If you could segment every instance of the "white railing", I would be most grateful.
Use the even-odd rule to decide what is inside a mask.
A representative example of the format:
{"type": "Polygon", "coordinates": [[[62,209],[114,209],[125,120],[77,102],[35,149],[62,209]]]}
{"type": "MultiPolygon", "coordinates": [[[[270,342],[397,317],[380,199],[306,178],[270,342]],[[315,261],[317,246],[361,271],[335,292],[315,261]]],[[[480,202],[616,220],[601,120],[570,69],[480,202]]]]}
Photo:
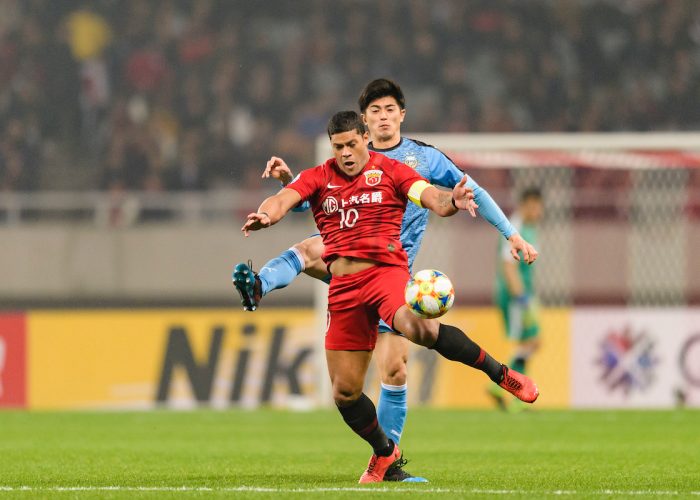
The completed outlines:
{"type": "MultiPolygon", "coordinates": [[[[264,198],[274,191],[256,190],[220,190],[194,193],[172,192],[168,193],[124,192],[118,194],[94,191],[72,192],[61,192],[1,193],[0,198],[0,226],[15,226],[41,223],[82,224],[104,227],[127,227],[147,223],[178,224],[198,224],[214,222],[241,222],[247,213],[256,209],[264,198]]],[[[567,204],[575,214],[579,211],[606,209],[611,213],[623,216],[629,213],[633,202],[629,188],[620,188],[616,195],[611,194],[611,189],[581,188],[571,192],[567,204]]],[[[486,188],[505,210],[511,210],[513,201],[511,189],[486,188]]],[[[687,205],[700,206],[700,192],[690,191],[677,193],[687,205]]]]}
{"type": "Polygon", "coordinates": [[[17,225],[47,222],[92,224],[99,226],[130,226],[145,222],[180,223],[200,223],[210,221],[222,221],[240,218],[242,212],[254,210],[270,192],[262,190],[222,190],[192,193],[174,192],[165,193],[131,192],[111,193],[95,191],[65,192],[43,191],[27,193],[0,193],[0,225],[17,225]]]}

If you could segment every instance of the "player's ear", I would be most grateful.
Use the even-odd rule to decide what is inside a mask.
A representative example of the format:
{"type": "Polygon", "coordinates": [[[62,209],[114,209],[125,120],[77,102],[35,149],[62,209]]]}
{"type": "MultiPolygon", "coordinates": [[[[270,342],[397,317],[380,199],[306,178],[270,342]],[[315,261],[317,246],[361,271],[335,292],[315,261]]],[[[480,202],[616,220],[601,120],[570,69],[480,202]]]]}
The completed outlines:
{"type": "Polygon", "coordinates": [[[364,141],[367,142],[369,141],[369,132],[367,131],[365,131],[362,136],[364,141]]]}
{"type": "Polygon", "coordinates": [[[406,112],[405,108],[404,108],[400,110],[400,122],[401,124],[404,120],[406,112]]]}
{"type": "Polygon", "coordinates": [[[364,113],[361,113],[361,118],[364,124],[367,125],[367,121],[366,116],[364,113]]]}

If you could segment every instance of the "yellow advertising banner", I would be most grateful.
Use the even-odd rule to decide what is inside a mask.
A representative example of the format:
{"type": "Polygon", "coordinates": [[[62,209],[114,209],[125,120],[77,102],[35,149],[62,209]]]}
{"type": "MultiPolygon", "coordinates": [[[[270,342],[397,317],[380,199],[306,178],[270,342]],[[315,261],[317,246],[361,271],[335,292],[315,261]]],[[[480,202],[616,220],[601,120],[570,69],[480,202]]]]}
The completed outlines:
{"type": "MultiPolygon", "coordinates": [[[[329,399],[328,394],[319,394],[319,381],[327,378],[324,353],[318,353],[321,332],[313,309],[270,309],[252,314],[222,309],[163,310],[76,311],[38,311],[27,313],[27,407],[35,409],[194,407],[201,405],[217,407],[256,407],[262,405],[291,408],[307,408],[329,399]]],[[[486,407],[492,404],[486,392],[489,382],[483,373],[441,358],[433,351],[413,345],[409,365],[409,399],[411,404],[424,404],[445,407],[486,407]]],[[[528,371],[537,381],[542,393],[538,407],[566,407],[570,400],[570,314],[568,310],[542,310],[542,349],[532,360],[528,371]]],[[[476,309],[456,308],[445,317],[445,322],[460,327],[498,359],[509,361],[513,348],[505,338],[497,311],[491,308],[476,309]]],[[[373,366],[368,375],[368,393],[375,396],[378,376],[373,366]]]]}
{"type": "Polygon", "coordinates": [[[219,310],[185,310],[32,312],[28,314],[29,389],[29,408],[148,408],[160,405],[191,407],[201,404],[216,406],[271,404],[275,405],[310,404],[315,392],[316,368],[312,360],[315,318],[311,310],[272,309],[262,314],[245,314],[241,311],[219,310]]]}

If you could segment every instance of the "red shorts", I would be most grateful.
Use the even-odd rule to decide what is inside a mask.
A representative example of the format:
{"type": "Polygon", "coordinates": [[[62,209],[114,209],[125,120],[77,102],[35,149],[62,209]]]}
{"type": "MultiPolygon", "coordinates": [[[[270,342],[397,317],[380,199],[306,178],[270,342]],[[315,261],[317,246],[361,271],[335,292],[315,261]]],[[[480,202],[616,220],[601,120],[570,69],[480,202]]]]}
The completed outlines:
{"type": "Polygon", "coordinates": [[[349,275],[332,277],[328,295],[328,320],[324,347],[328,350],[374,350],[378,332],[378,322],[381,317],[388,325],[392,325],[395,313],[405,303],[404,294],[405,286],[410,277],[407,267],[388,265],[376,265],[363,271],[349,275]]]}

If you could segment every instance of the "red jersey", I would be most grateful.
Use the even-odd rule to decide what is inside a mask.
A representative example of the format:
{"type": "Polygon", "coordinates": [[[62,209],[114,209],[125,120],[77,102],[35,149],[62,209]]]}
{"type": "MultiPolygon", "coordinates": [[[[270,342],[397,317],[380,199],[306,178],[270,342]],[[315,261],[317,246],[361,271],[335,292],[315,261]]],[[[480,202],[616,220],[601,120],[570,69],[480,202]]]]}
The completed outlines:
{"type": "Polygon", "coordinates": [[[308,200],[311,205],[316,224],[322,236],[325,248],[322,258],[328,265],[340,256],[370,259],[387,264],[408,266],[407,255],[400,242],[400,233],[402,220],[408,199],[409,190],[414,183],[425,179],[409,166],[375,152],[370,152],[369,161],[356,177],[349,177],[342,172],[333,158],[323,164],[304,171],[286,187],[297,191],[304,201],[308,200]]]}

